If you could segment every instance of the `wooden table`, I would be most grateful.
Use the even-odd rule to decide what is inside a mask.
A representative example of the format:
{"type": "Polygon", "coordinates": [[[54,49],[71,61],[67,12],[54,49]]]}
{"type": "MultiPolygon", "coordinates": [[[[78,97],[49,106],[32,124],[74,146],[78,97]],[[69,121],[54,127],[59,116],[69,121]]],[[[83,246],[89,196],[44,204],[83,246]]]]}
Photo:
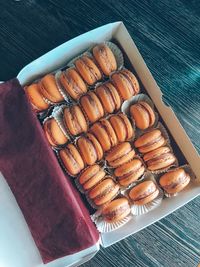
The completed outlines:
{"type": "MultiPolygon", "coordinates": [[[[37,0],[5,1],[1,0],[0,21],[0,80],[7,80],[16,76],[22,67],[31,61],[60,44],[80,34],[104,24],[111,22],[122,20],[125,24],[136,43],[147,64],[165,95],[165,99],[174,110],[198,151],[200,152],[200,20],[200,1],[196,0],[168,0],[150,1],[138,0],[132,1],[128,0],[118,1],[104,0],[92,1],[67,1],[51,0],[41,1],[37,0]]],[[[184,207],[144,230],[106,249],[102,249],[92,260],[84,265],[85,267],[138,266],[155,267],[159,266],[172,267],[196,267],[200,259],[200,199],[199,197],[184,207]]]]}

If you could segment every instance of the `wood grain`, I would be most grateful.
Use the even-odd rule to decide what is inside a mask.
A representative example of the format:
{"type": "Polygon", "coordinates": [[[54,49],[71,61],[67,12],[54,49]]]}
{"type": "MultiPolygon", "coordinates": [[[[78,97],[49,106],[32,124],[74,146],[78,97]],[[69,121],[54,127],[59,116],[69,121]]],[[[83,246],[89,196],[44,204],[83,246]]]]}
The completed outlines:
{"type": "MultiPolygon", "coordinates": [[[[200,153],[200,44],[200,0],[159,0],[144,1],[138,0],[132,1],[128,0],[120,1],[109,0],[71,1],[48,0],[44,1],[35,0],[7,1],[0,0],[1,9],[0,14],[0,57],[1,61],[0,72],[0,80],[7,80],[17,75],[21,68],[31,61],[60,44],[82,33],[107,23],[122,20],[125,24],[136,43],[147,64],[165,95],[165,101],[173,108],[196,148],[200,153]]],[[[124,240],[106,249],[102,249],[92,260],[83,266],[87,267],[134,266],[163,267],[196,267],[200,260],[200,197],[196,199],[177,211],[163,219],[159,222],[124,240]]]]}

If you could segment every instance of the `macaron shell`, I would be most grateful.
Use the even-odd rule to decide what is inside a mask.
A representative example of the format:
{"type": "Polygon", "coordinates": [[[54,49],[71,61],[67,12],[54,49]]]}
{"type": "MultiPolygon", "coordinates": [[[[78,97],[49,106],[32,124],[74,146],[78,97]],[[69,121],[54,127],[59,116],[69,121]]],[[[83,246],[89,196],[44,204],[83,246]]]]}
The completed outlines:
{"type": "Polygon", "coordinates": [[[144,173],[145,169],[144,166],[141,166],[139,169],[123,177],[120,177],[119,176],[118,181],[121,186],[127,186],[138,180],[144,173]]]}
{"type": "Polygon", "coordinates": [[[149,115],[141,106],[136,104],[137,105],[132,105],[130,108],[130,112],[131,116],[135,122],[136,127],[142,130],[147,129],[150,125],[149,115]]]}
{"type": "Polygon", "coordinates": [[[63,163],[63,164],[70,175],[77,175],[84,167],[84,163],[81,156],[75,146],[71,144],[69,144],[66,148],[59,151],[59,155],[63,163]]]}
{"type": "Polygon", "coordinates": [[[99,165],[96,164],[88,167],[84,170],[83,171],[80,175],[79,178],[79,182],[80,184],[84,184],[86,182],[99,172],[101,169],[99,165]]]}
{"type": "Polygon", "coordinates": [[[44,124],[44,130],[47,138],[49,142],[52,146],[62,145],[66,144],[69,139],[67,138],[60,128],[57,122],[54,118],[50,118],[52,119],[48,119],[44,124]]]}
{"type": "Polygon", "coordinates": [[[98,122],[96,123],[92,126],[90,130],[93,135],[95,135],[95,136],[101,145],[104,151],[106,151],[110,149],[111,147],[111,142],[109,137],[105,129],[101,124],[102,123],[98,122]]]}
{"type": "Polygon", "coordinates": [[[110,91],[111,94],[113,99],[114,99],[115,105],[115,110],[118,110],[121,106],[122,103],[121,98],[115,86],[110,83],[109,85],[110,91]]]}
{"type": "Polygon", "coordinates": [[[115,182],[109,177],[105,177],[107,178],[105,179],[95,187],[88,193],[89,198],[93,199],[95,198],[104,192],[107,188],[111,188],[115,186],[115,182]]]}
{"type": "Polygon", "coordinates": [[[152,171],[165,169],[166,168],[171,166],[176,160],[175,156],[171,153],[166,153],[162,155],[161,155],[157,158],[155,158],[147,162],[148,169],[152,171]]]}
{"type": "Polygon", "coordinates": [[[116,168],[114,172],[115,176],[120,177],[132,172],[139,170],[140,167],[141,169],[142,163],[139,159],[134,159],[122,165],[117,168],[116,168]]]}
{"type": "Polygon", "coordinates": [[[99,44],[93,48],[93,55],[100,67],[104,74],[108,76],[109,74],[117,69],[117,63],[114,55],[110,48],[107,45],[103,44],[99,44]]]}
{"type": "Polygon", "coordinates": [[[79,138],[77,142],[77,146],[83,159],[85,163],[85,164],[89,165],[93,165],[97,160],[97,154],[95,148],[92,143],[89,139],[83,136],[79,138]]]}
{"type": "Polygon", "coordinates": [[[93,123],[99,119],[103,117],[104,113],[104,111],[101,103],[97,96],[96,96],[94,92],[88,92],[88,94],[82,97],[80,101],[82,109],[84,110],[90,122],[93,123]]]}
{"type": "Polygon", "coordinates": [[[148,143],[153,141],[161,136],[161,131],[158,129],[154,129],[142,135],[136,140],[134,144],[135,144],[135,148],[136,146],[137,148],[145,145],[148,144],[148,143]]]}
{"type": "Polygon", "coordinates": [[[100,160],[103,158],[104,153],[102,147],[99,142],[93,134],[89,133],[87,133],[87,137],[92,143],[95,148],[97,155],[97,159],[100,160]]]}
{"type": "Polygon", "coordinates": [[[116,134],[118,141],[119,142],[124,142],[126,139],[127,132],[123,121],[118,115],[114,115],[110,117],[109,120],[116,134]]]}
{"type": "Polygon", "coordinates": [[[39,84],[32,84],[28,86],[27,86],[25,90],[25,92],[28,98],[32,104],[35,110],[36,109],[38,111],[42,111],[48,109],[49,105],[44,100],[41,94],[40,89],[38,85],[39,84]]]}
{"type": "Polygon", "coordinates": [[[43,96],[49,100],[54,103],[58,103],[64,100],[63,96],[61,94],[58,89],[57,85],[56,84],[55,76],[52,74],[47,74],[41,79],[39,83],[40,91],[43,96]]]}
{"type": "Polygon", "coordinates": [[[99,198],[95,199],[94,200],[95,205],[100,206],[105,204],[112,200],[118,193],[119,191],[119,186],[117,183],[112,189],[111,191],[107,193],[103,196],[99,198]]]}
{"type": "Polygon", "coordinates": [[[163,189],[168,193],[171,194],[175,194],[180,192],[181,191],[189,184],[190,180],[190,176],[188,175],[187,174],[186,180],[183,182],[177,185],[176,187],[169,189],[165,190],[167,189],[163,189]]]}
{"type": "Polygon", "coordinates": [[[163,154],[168,153],[170,152],[170,148],[166,146],[162,147],[160,147],[154,150],[147,153],[143,156],[143,159],[145,162],[155,158],[163,154]]]}
{"type": "Polygon", "coordinates": [[[149,127],[153,126],[153,125],[155,122],[156,116],[155,118],[155,113],[151,106],[146,102],[145,101],[142,101],[138,103],[143,106],[143,109],[145,109],[149,116],[149,127]]]}
{"type": "Polygon", "coordinates": [[[72,135],[77,135],[83,132],[86,132],[88,128],[88,126],[85,118],[83,113],[78,105],[74,105],[73,107],[67,108],[64,109],[63,116],[64,122],[69,131],[72,135]]]}
{"type": "Polygon", "coordinates": [[[166,145],[167,141],[163,138],[165,137],[161,137],[159,141],[155,142],[154,144],[143,147],[138,148],[138,150],[142,153],[146,153],[154,150],[162,146],[166,145]]]}
{"type": "Polygon", "coordinates": [[[81,77],[78,73],[74,68],[70,68],[65,71],[62,72],[60,76],[60,81],[63,86],[68,94],[74,99],[77,100],[83,94],[87,92],[87,87],[85,83],[81,77]]]}
{"type": "Polygon", "coordinates": [[[101,119],[100,122],[102,126],[103,126],[107,133],[107,134],[109,137],[111,143],[111,147],[116,146],[118,142],[118,140],[114,130],[110,122],[106,119],[101,119]]]}
{"type": "Polygon", "coordinates": [[[150,181],[146,181],[142,182],[131,189],[129,193],[129,198],[133,201],[137,200],[139,198],[144,195],[148,196],[152,193],[156,191],[156,186],[154,182],[149,180],[150,181]]]}
{"type": "Polygon", "coordinates": [[[121,113],[118,115],[123,121],[126,129],[127,134],[126,135],[126,140],[130,140],[133,136],[134,133],[133,128],[128,118],[125,114],[121,113]]]}
{"type": "Polygon", "coordinates": [[[83,184],[84,191],[85,190],[90,190],[92,188],[102,180],[103,180],[104,176],[105,178],[106,173],[102,170],[101,170],[98,172],[93,176],[88,181],[83,184]]]}
{"type": "Polygon", "coordinates": [[[138,80],[134,74],[130,71],[126,69],[124,69],[121,71],[125,76],[126,74],[127,79],[128,77],[131,82],[134,89],[134,95],[138,94],[140,90],[140,88],[138,80]]]}
{"type": "Polygon", "coordinates": [[[155,192],[146,197],[142,199],[137,201],[133,201],[134,204],[137,205],[141,205],[139,206],[147,204],[154,200],[159,194],[159,190],[157,189],[155,192]]]}
{"type": "Polygon", "coordinates": [[[99,69],[96,65],[92,58],[91,58],[87,56],[82,56],[82,57],[76,60],[75,63],[76,69],[77,69],[79,73],[87,84],[92,85],[96,82],[102,78],[102,77],[101,73],[99,69]]]}

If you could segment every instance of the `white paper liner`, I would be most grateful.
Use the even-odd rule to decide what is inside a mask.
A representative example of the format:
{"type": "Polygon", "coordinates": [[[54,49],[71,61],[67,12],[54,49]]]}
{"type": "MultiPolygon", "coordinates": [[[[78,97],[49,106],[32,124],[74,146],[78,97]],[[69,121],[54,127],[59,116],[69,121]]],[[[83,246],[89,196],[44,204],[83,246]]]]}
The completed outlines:
{"type": "Polygon", "coordinates": [[[69,104],[71,103],[71,98],[67,93],[65,89],[63,87],[60,81],[60,76],[62,72],[62,70],[61,72],[60,70],[56,72],[55,75],[55,79],[57,87],[60,93],[63,97],[65,101],[69,104]]]}
{"type": "Polygon", "coordinates": [[[106,222],[100,214],[100,211],[98,211],[90,217],[95,224],[97,229],[100,233],[107,233],[118,229],[124,225],[128,222],[134,217],[130,214],[128,216],[121,220],[113,223],[106,222]]]}
{"type": "MultiPolygon", "coordinates": [[[[172,194],[168,193],[164,190],[164,195],[169,198],[172,197],[174,197],[178,195],[178,194],[186,189],[187,189],[188,185],[193,182],[196,180],[196,177],[190,166],[191,165],[186,164],[185,165],[177,167],[178,168],[174,168],[170,170],[167,172],[165,173],[170,173],[168,172],[173,171],[181,168],[184,169],[187,174],[189,174],[191,179],[189,183],[183,190],[177,193],[172,194]]],[[[161,176],[158,176],[157,179],[159,183],[159,180],[161,176]]]]}
{"type": "Polygon", "coordinates": [[[140,94],[136,95],[127,100],[124,101],[121,107],[122,112],[129,116],[133,123],[135,124],[135,123],[134,119],[130,116],[130,106],[139,102],[143,101],[148,103],[153,110],[155,115],[155,120],[154,124],[150,127],[144,130],[142,130],[138,128],[135,126],[137,134],[136,132],[136,134],[137,136],[151,129],[156,127],[158,123],[159,119],[159,116],[157,112],[155,112],[155,109],[154,104],[150,98],[145,94],[140,94]]]}

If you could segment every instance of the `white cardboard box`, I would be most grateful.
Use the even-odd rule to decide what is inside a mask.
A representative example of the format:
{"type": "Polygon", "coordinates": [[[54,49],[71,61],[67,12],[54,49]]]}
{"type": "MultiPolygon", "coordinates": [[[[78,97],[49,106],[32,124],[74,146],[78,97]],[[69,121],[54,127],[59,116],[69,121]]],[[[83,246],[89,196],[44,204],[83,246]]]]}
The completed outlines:
{"type": "MultiPolygon", "coordinates": [[[[125,225],[119,229],[113,232],[107,233],[101,235],[101,245],[105,247],[109,246],[159,220],[170,213],[184,205],[200,194],[200,157],[191,142],[175,115],[170,107],[165,106],[162,100],[162,94],[159,88],[146,65],[132,39],[122,22],[118,22],[108,24],[88,32],[73,39],[63,44],[24,67],[20,72],[17,77],[22,85],[32,81],[45,74],[60,68],[64,66],[71,59],[85,50],[92,45],[103,41],[113,39],[117,40],[128,56],[130,61],[147,91],[155,104],[159,112],[172,135],[198,179],[176,197],[164,200],[160,206],[147,214],[143,215],[131,220],[125,225]]],[[[0,191],[1,199],[0,212],[1,216],[0,225],[0,266],[3,267],[40,267],[44,266],[22,214],[2,174],[0,177],[0,191]]],[[[54,261],[45,265],[47,267],[53,267],[76,266],[85,262],[92,258],[99,249],[99,243],[94,246],[75,254],[54,261]]]]}

